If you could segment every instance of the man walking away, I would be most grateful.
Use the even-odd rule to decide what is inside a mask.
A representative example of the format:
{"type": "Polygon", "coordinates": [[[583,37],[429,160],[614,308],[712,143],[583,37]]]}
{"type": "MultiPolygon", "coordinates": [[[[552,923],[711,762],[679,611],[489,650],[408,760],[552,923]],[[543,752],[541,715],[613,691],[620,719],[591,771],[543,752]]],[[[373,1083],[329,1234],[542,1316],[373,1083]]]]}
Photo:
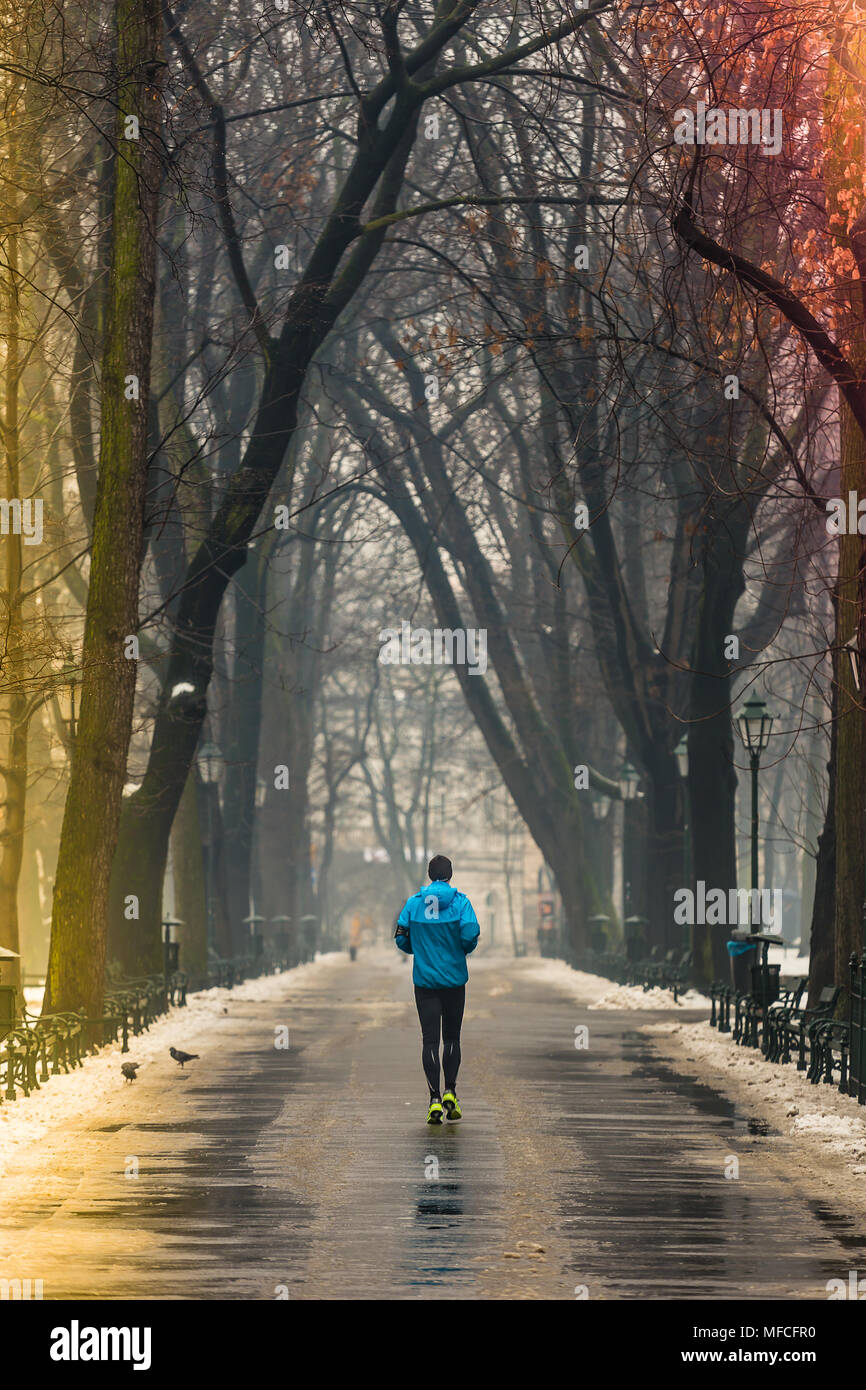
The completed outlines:
{"type": "Polygon", "coordinates": [[[460,1037],[468,975],[466,957],[476,946],[481,930],[469,899],[451,885],[452,863],[446,856],[436,855],[428,865],[430,883],[408,899],[397,919],[395,940],[399,949],[414,956],[413,979],[422,1035],[422,1061],[431,1097],[426,1123],[440,1125],[446,1114],[449,1120],[460,1120],[462,1112],[456,1096],[456,1081],[461,1059],[460,1037]],[[440,1027],[442,1036],[445,1094],[440,1095],[440,1027]]]}

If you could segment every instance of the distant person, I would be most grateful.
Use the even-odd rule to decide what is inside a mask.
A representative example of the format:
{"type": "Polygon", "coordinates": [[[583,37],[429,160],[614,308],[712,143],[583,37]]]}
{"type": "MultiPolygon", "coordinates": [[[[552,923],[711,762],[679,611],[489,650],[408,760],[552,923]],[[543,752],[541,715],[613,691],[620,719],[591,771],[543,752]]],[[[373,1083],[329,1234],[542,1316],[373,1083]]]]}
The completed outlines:
{"type": "Polygon", "coordinates": [[[462,1116],[455,1089],[461,1058],[460,1038],[468,973],[466,957],[476,946],[481,930],[469,899],[451,885],[452,863],[446,856],[436,855],[428,864],[430,883],[408,899],[397,919],[395,941],[400,950],[414,957],[413,971],[414,993],[422,1031],[422,1062],[430,1094],[427,1124],[441,1124],[446,1115],[449,1120],[459,1120],[462,1116]],[[446,1093],[440,1095],[440,1026],[443,1046],[442,1065],[446,1093]]]}
{"type": "Polygon", "coordinates": [[[350,959],[353,963],[356,959],[359,946],[360,948],[362,927],[360,915],[356,912],[351,921],[349,939],[349,949],[350,959]]]}

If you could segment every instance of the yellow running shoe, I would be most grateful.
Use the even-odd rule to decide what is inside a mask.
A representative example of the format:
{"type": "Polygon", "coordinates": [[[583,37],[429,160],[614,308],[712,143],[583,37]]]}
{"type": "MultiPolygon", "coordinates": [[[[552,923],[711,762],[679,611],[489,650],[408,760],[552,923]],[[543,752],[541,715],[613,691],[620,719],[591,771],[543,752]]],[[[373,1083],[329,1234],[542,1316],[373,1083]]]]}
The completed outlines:
{"type": "Polygon", "coordinates": [[[462,1117],[462,1111],[454,1091],[446,1091],[443,1097],[443,1105],[446,1112],[446,1116],[449,1121],[460,1120],[462,1117]]]}
{"type": "Polygon", "coordinates": [[[427,1117],[427,1124],[432,1125],[439,1125],[443,1123],[444,1112],[442,1103],[437,1099],[432,1099],[430,1105],[427,1117]]]}

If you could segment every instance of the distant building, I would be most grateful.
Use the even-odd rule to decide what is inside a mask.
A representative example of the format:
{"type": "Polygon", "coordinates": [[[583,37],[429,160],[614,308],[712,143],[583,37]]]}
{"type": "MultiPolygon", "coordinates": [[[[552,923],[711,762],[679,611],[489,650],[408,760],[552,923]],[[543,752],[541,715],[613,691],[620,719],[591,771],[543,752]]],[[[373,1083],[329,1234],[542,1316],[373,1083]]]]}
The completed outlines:
{"type": "MultiPolygon", "coordinates": [[[[478,953],[489,950],[532,955],[539,951],[539,927],[543,919],[553,939],[560,927],[560,902],[551,871],[547,868],[542,855],[513,806],[499,791],[473,803],[469,810],[457,812],[453,822],[435,815],[428,833],[429,846],[414,852],[415,868],[411,881],[418,887],[426,881],[427,864],[434,853],[447,854],[454,866],[453,883],[472,900],[482,930],[478,953]]],[[[390,913],[385,935],[389,935],[400,904],[392,903],[394,875],[388,848],[374,842],[369,828],[357,827],[336,836],[334,860],[335,876],[355,875],[355,893],[363,892],[364,903],[344,904],[340,883],[335,882],[330,890],[343,922],[343,936],[348,940],[349,919],[358,906],[370,912],[379,923],[390,913]]]]}

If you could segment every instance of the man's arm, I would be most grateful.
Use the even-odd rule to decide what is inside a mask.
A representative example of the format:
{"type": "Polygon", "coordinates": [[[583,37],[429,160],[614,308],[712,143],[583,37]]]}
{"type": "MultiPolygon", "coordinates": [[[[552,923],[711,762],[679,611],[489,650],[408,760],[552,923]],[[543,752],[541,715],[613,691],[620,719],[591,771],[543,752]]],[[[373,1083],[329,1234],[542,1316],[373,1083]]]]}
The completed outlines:
{"type": "Polygon", "coordinates": [[[410,927],[409,904],[408,899],[398,917],[395,929],[395,943],[399,949],[408,954],[413,954],[410,935],[410,927]]]}
{"type": "Polygon", "coordinates": [[[460,927],[460,939],[462,948],[466,955],[470,954],[476,947],[480,934],[480,927],[470,900],[465,897],[461,906],[460,927]]]}

